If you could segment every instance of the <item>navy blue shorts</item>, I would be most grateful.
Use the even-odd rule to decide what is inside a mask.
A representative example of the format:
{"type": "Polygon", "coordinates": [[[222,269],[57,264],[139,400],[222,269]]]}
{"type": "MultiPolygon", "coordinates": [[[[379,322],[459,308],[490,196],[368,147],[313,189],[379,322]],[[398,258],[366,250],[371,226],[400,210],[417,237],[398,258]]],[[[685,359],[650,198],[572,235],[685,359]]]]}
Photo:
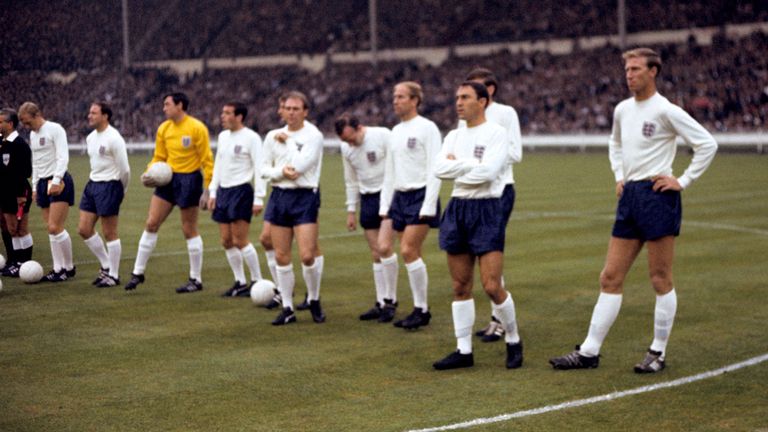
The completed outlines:
{"type": "Polygon", "coordinates": [[[93,213],[99,216],[114,216],[119,214],[119,209],[124,197],[124,189],[122,183],[116,180],[101,182],[88,181],[83,192],[79,206],[80,210],[93,213]]]}
{"type": "Polygon", "coordinates": [[[476,256],[480,256],[493,251],[503,252],[505,240],[505,229],[506,221],[503,217],[501,200],[497,198],[479,199],[468,199],[452,198],[441,218],[440,224],[439,241],[440,248],[450,254],[468,254],[476,256]]]}
{"type": "Polygon", "coordinates": [[[64,186],[62,193],[56,196],[49,196],[47,190],[48,181],[53,179],[50,177],[39,179],[36,188],[36,202],[39,208],[49,208],[51,203],[56,202],[65,202],[70,206],[74,206],[75,200],[74,183],[70,174],[67,171],[62,179],[62,183],[64,186]]]}
{"type": "Polygon", "coordinates": [[[506,227],[513,210],[515,201],[516,194],[514,184],[507,184],[504,189],[501,198],[500,196],[501,204],[501,209],[505,227],[506,227]]]}
{"type": "MultiPolygon", "coordinates": [[[[18,208],[18,203],[16,194],[10,193],[4,189],[4,190],[0,192],[0,210],[2,213],[13,214],[17,214],[18,208]]],[[[24,214],[28,213],[32,203],[31,196],[31,188],[27,181],[25,195],[27,199],[23,207],[24,214]]]]}
{"type": "Polygon", "coordinates": [[[199,206],[199,201],[203,191],[203,177],[201,171],[197,171],[192,173],[173,173],[172,179],[170,183],[164,186],[155,189],[154,195],[159,197],[182,209],[186,208],[199,206]]]}
{"type": "Polygon", "coordinates": [[[373,229],[379,229],[381,224],[382,219],[379,214],[380,202],[380,192],[374,192],[376,193],[365,194],[361,194],[360,217],[360,224],[364,230],[373,229]]]}
{"type": "Polygon", "coordinates": [[[426,192],[426,187],[408,191],[395,191],[392,200],[388,215],[392,220],[394,230],[400,232],[404,231],[407,225],[414,225],[427,224],[431,228],[438,228],[440,225],[440,202],[438,198],[437,205],[436,216],[420,220],[419,213],[423,204],[426,192]]]}
{"type": "Polygon", "coordinates": [[[227,224],[239,220],[244,220],[250,223],[253,214],[252,210],[254,197],[254,191],[251,184],[247,183],[229,188],[218,187],[216,201],[216,205],[212,213],[212,219],[221,224],[227,224]]]}
{"type": "Polygon", "coordinates": [[[313,223],[317,223],[320,204],[320,193],[319,189],[309,189],[305,188],[289,189],[283,189],[274,187],[270,196],[265,213],[264,220],[278,226],[287,227],[291,227],[303,224],[313,223]]]}
{"type": "Polygon", "coordinates": [[[629,239],[638,239],[643,241],[654,240],[671,235],[678,236],[680,232],[682,216],[682,208],[681,195],[679,191],[654,192],[652,188],[653,181],[638,181],[626,183],[616,211],[616,219],[611,233],[615,237],[629,239]]]}

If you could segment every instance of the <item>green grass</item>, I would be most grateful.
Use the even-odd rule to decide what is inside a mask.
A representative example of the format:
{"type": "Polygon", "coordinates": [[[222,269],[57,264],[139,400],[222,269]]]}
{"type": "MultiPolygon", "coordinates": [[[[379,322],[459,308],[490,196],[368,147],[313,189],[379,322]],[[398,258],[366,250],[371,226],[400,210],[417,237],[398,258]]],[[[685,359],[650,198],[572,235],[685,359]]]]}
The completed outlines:
{"type": "MultiPolygon", "coordinates": [[[[651,342],[654,295],[648,283],[644,253],[628,278],[622,311],[605,344],[600,369],[555,373],[545,361],[582,341],[598,291],[597,280],[603,261],[615,207],[612,176],[606,154],[529,153],[516,169],[518,200],[508,229],[505,277],[514,297],[526,350],[523,369],[506,371],[502,344],[475,344],[475,368],[437,373],[430,364],[454,348],[450,285],[444,254],[438,250],[436,230],[430,234],[424,247],[430,278],[430,303],[434,318],[429,327],[410,333],[385,325],[359,322],[356,317],[374,302],[369,256],[362,234],[346,232],[341,162],[338,155],[325,155],[320,232],[326,262],[321,294],[329,321],[322,325],[313,324],[308,313],[300,313],[297,325],[274,327],[268,324],[277,313],[252,306],[248,299],[222,299],[217,296],[233,279],[218,241],[218,229],[204,212],[200,225],[206,248],[203,293],[180,296],[173,289],[187,278],[188,263],[177,211],[161,229],[158,246],[147,270],[147,283],[131,294],[118,289],[97,290],[89,285],[99,266],[76,234],[76,210],[68,218],[79,270],[76,280],[54,285],[24,285],[6,278],[0,297],[0,431],[224,430],[263,431],[395,431],[442,425],[550,405],[679,378],[714,369],[768,352],[768,302],[768,157],[720,154],[708,172],[684,196],[683,233],[678,242],[674,271],[680,306],[668,354],[668,369],[655,376],[636,376],[630,369],[651,342]]],[[[692,384],[612,401],[474,428],[478,431],[581,429],[600,430],[765,430],[768,426],[768,364],[763,364],[692,384]]],[[[138,184],[138,176],[149,156],[131,156],[135,176],[122,211],[123,279],[130,273],[151,192],[138,184]]],[[[36,260],[50,267],[48,242],[36,208],[32,216],[36,260]]],[[[73,157],[70,164],[79,191],[88,172],[86,158],[73,157]]],[[[400,316],[412,307],[405,270],[400,269],[400,316]]],[[[477,289],[478,326],[484,325],[489,314],[488,300],[477,289]]],[[[681,153],[675,169],[679,174],[691,159],[681,153]]],[[[296,262],[297,292],[303,293],[303,282],[296,262]]],[[[255,241],[261,223],[259,217],[251,233],[255,241]]],[[[451,185],[443,185],[444,204],[451,185]]]]}

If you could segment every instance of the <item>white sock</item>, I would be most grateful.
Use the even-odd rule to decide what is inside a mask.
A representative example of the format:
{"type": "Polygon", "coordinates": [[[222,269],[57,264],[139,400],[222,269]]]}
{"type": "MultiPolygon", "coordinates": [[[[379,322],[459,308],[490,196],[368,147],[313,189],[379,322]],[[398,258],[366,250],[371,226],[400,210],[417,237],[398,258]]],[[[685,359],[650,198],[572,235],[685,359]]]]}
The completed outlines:
{"type": "Polygon", "coordinates": [[[491,309],[491,314],[492,318],[494,318],[498,321],[500,322],[500,318],[498,315],[498,313],[494,307],[495,306],[493,302],[494,301],[490,301],[491,309]]]}
{"type": "Polygon", "coordinates": [[[383,279],[384,279],[382,267],[383,264],[374,262],[372,266],[373,268],[373,274],[376,296],[377,302],[380,306],[384,304],[384,298],[386,298],[386,287],[383,279]]]}
{"type": "Polygon", "coordinates": [[[64,230],[56,236],[59,245],[61,256],[61,264],[63,268],[67,270],[71,270],[74,268],[72,250],[72,245],[71,238],[67,231],[64,230]]]}
{"type": "Polygon", "coordinates": [[[386,258],[381,258],[381,262],[384,282],[386,292],[384,297],[391,300],[396,303],[397,301],[397,286],[399,269],[398,262],[398,257],[396,253],[391,256],[386,258]]]}
{"type": "Polygon", "coordinates": [[[289,264],[285,266],[276,265],[276,271],[278,284],[278,288],[281,294],[283,307],[294,308],[293,303],[293,294],[295,282],[295,277],[293,271],[293,264],[289,264]]]}
{"type": "Polygon", "coordinates": [[[108,252],[109,262],[109,275],[116,279],[120,278],[119,277],[119,270],[122,250],[120,238],[106,243],[106,247],[108,252]]]}
{"type": "Polygon", "coordinates": [[[516,319],[516,314],[514,302],[511,294],[507,291],[507,298],[499,305],[492,304],[492,307],[495,313],[502,325],[505,331],[505,343],[519,343],[520,341],[516,319]]]}
{"type": "Polygon", "coordinates": [[[262,276],[257,252],[253,244],[249,243],[248,245],[240,250],[242,257],[249,269],[251,281],[257,281],[262,279],[262,276]]]}
{"type": "Polygon", "coordinates": [[[278,274],[277,270],[276,253],[274,250],[265,250],[265,255],[267,263],[268,268],[273,281],[279,288],[278,274]]]}
{"type": "Polygon", "coordinates": [[[203,261],[203,241],[199,235],[189,239],[187,239],[187,246],[189,258],[190,268],[189,274],[191,279],[197,280],[198,282],[202,282],[201,276],[201,272],[203,261]]]}
{"type": "Polygon", "coordinates": [[[302,272],[307,289],[308,301],[319,300],[320,284],[321,286],[320,263],[316,257],[314,264],[310,266],[302,265],[302,272]]]}
{"type": "Polygon", "coordinates": [[[95,233],[94,235],[84,241],[87,246],[96,257],[100,264],[101,268],[106,269],[110,268],[110,264],[109,259],[104,243],[98,233],[95,233]]]}
{"type": "Polygon", "coordinates": [[[427,295],[428,283],[428,275],[426,266],[423,260],[420,258],[410,263],[406,263],[406,267],[414,301],[414,306],[419,308],[424,312],[428,311],[427,295]]]}
{"type": "Polygon", "coordinates": [[[50,234],[49,233],[50,250],[51,250],[53,270],[57,272],[62,269],[62,261],[59,243],[56,239],[56,235],[50,234]]]}
{"type": "Polygon", "coordinates": [[[33,239],[31,234],[28,234],[24,236],[19,238],[20,249],[26,249],[33,246],[33,239]]]}
{"type": "Polygon", "coordinates": [[[324,256],[322,255],[315,257],[315,261],[318,265],[318,269],[320,276],[322,276],[324,268],[324,256]]]}
{"type": "Polygon", "coordinates": [[[610,294],[601,292],[594,308],[587,337],[580,347],[580,353],[585,356],[592,357],[599,355],[600,348],[619,312],[622,300],[622,294],[610,294]]]}
{"type": "Polygon", "coordinates": [[[143,232],[139,242],[138,249],[133,271],[132,273],[138,275],[143,275],[146,269],[147,263],[156,245],[158,237],[158,233],[152,233],[145,230],[143,232]]]}
{"type": "Polygon", "coordinates": [[[654,338],[650,348],[651,350],[661,352],[661,359],[664,359],[666,352],[666,348],[675,317],[677,305],[677,299],[676,292],[673,288],[670,292],[664,295],[656,295],[656,301],[654,319],[654,338]]]}
{"type": "Polygon", "coordinates": [[[452,301],[452,313],[455,335],[457,339],[457,348],[461,354],[467,354],[472,353],[472,330],[475,320],[475,305],[473,299],[461,301],[452,301]]]}
{"type": "Polygon", "coordinates": [[[243,258],[239,248],[233,247],[225,250],[225,254],[228,262],[232,270],[234,277],[237,282],[241,284],[245,284],[245,275],[243,263],[243,258]]]}

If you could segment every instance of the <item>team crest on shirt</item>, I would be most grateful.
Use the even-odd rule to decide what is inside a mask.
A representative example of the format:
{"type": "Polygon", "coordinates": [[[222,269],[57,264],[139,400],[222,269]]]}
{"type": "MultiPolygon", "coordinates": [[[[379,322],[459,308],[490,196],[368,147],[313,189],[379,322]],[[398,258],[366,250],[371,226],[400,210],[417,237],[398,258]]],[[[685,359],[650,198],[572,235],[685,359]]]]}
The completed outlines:
{"type": "Polygon", "coordinates": [[[484,146],[476,146],[475,145],[473,154],[475,158],[479,159],[477,160],[482,160],[486,147],[484,146]]]}
{"type": "Polygon", "coordinates": [[[99,149],[99,155],[103,156],[104,155],[106,154],[106,148],[104,146],[100,146],[99,149]]]}
{"type": "Polygon", "coordinates": [[[191,145],[191,137],[189,136],[182,136],[182,144],[184,148],[189,148],[191,145]]]}
{"type": "Polygon", "coordinates": [[[413,137],[409,137],[407,141],[407,147],[410,149],[414,149],[416,146],[417,142],[417,138],[413,137]]]}
{"type": "Polygon", "coordinates": [[[3,164],[7,166],[9,165],[10,161],[10,154],[6,154],[8,153],[4,154],[3,155],[3,164]]]}
{"type": "Polygon", "coordinates": [[[643,136],[647,138],[649,138],[653,136],[656,130],[656,124],[652,122],[647,121],[643,123],[642,132],[643,136]]]}
{"type": "Polygon", "coordinates": [[[238,155],[240,154],[242,150],[242,146],[240,145],[236,145],[234,148],[234,153],[238,155]]]}
{"type": "Polygon", "coordinates": [[[39,144],[40,146],[44,146],[46,141],[45,138],[46,137],[40,137],[39,140],[39,144]]]}
{"type": "Polygon", "coordinates": [[[370,163],[375,163],[377,159],[376,154],[376,153],[372,151],[366,153],[367,159],[370,163]]]}
{"type": "Polygon", "coordinates": [[[297,151],[301,152],[301,151],[304,146],[304,144],[302,143],[296,142],[296,145],[297,151]]]}

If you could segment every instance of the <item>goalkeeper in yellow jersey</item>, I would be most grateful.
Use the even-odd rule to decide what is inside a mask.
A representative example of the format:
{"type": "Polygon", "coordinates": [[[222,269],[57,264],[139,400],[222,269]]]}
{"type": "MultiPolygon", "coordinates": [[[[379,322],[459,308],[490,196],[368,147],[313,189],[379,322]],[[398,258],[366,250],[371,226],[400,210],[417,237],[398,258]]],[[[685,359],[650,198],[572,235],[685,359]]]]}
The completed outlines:
{"type": "Polygon", "coordinates": [[[168,163],[173,172],[172,181],[166,185],[158,186],[146,173],[142,175],[142,183],[148,187],[156,187],[151,201],[144,231],[139,242],[137,255],[130,280],[125,286],[125,290],[132,290],[145,280],[144,274],[147,263],[157,242],[158,230],[176,205],[180,208],[183,235],[186,239],[190,265],[189,280],[177,289],[176,293],[187,293],[203,290],[201,274],[203,254],[203,242],[198,232],[198,218],[199,206],[205,209],[208,199],[208,186],[212,178],[213,166],[213,157],[210,146],[208,129],[203,122],[187,114],[190,99],[183,93],[171,93],[163,97],[163,110],[166,120],[159,126],[156,139],[154,155],[149,165],[160,161],[168,163]]]}

